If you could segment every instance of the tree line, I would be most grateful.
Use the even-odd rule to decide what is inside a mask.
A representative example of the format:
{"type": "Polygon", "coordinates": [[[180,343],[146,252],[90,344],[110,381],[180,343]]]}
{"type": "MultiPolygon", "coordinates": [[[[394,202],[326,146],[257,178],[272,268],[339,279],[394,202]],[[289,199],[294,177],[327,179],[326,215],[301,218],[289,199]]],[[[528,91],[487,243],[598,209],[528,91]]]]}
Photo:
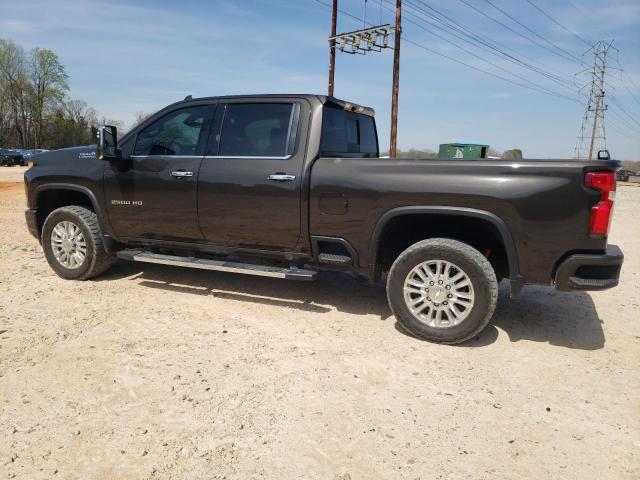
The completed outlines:
{"type": "Polygon", "coordinates": [[[0,147],[31,149],[35,148],[52,149],[94,143],[98,125],[105,123],[120,125],[123,123],[98,117],[97,112],[84,101],[69,98],[68,74],[55,53],[51,50],[37,47],[27,52],[23,48],[11,41],[0,38],[0,147]]]}

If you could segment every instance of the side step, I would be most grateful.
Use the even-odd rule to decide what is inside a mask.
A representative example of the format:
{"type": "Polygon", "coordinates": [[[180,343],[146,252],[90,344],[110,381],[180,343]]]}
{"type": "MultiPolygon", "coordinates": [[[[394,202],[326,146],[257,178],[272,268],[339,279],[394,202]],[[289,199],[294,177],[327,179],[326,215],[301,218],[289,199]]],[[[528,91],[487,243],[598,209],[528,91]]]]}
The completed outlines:
{"type": "Polygon", "coordinates": [[[231,272],[251,275],[294,280],[311,281],[315,279],[317,272],[312,270],[295,268],[295,267],[290,268],[242,263],[236,262],[169,255],[154,253],[146,250],[136,249],[128,249],[117,252],[118,258],[129,261],[143,262],[209,270],[231,272]]]}

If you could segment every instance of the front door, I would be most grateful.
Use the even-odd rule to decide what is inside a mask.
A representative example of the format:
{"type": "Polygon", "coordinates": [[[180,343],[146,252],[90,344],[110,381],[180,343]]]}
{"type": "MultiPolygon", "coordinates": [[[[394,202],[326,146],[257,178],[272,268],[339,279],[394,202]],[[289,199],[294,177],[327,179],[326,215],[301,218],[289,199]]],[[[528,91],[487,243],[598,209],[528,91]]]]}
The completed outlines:
{"type": "Polygon", "coordinates": [[[165,114],[144,127],[134,139],[135,145],[124,152],[125,158],[120,162],[114,162],[105,174],[105,192],[110,224],[117,237],[123,239],[157,239],[185,241],[202,239],[197,217],[197,181],[208,134],[211,105],[196,105],[176,109],[165,114]]]}
{"type": "Polygon", "coordinates": [[[301,189],[304,148],[297,148],[299,121],[303,116],[300,112],[306,105],[295,101],[248,101],[219,105],[215,125],[216,136],[212,134],[208,154],[203,161],[198,184],[198,207],[200,227],[206,240],[212,243],[242,248],[250,248],[286,251],[294,249],[300,236],[301,189]]]}

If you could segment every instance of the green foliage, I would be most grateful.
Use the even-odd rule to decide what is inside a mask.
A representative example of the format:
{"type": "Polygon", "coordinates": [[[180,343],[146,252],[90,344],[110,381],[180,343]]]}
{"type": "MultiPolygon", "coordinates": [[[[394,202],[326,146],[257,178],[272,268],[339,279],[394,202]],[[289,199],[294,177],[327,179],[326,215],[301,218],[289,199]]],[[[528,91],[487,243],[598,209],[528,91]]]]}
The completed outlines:
{"type": "MultiPolygon", "coordinates": [[[[397,158],[437,158],[437,152],[427,149],[420,150],[418,149],[412,148],[406,151],[398,150],[397,153],[397,158]]],[[[389,151],[381,153],[381,156],[389,156],[389,151]]]]}
{"type": "Polygon", "coordinates": [[[512,149],[508,150],[505,150],[502,155],[502,158],[507,159],[518,160],[522,160],[523,158],[523,153],[521,149],[512,149]]]}
{"type": "Polygon", "coordinates": [[[94,143],[98,120],[96,112],[83,101],[69,99],[67,95],[69,89],[67,81],[68,75],[54,52],[47,49],[35,48],[27,54],[21,47],[8,40],[0,39],[0,147],[37,148],[53,149],[82,144],[94,143]]]}

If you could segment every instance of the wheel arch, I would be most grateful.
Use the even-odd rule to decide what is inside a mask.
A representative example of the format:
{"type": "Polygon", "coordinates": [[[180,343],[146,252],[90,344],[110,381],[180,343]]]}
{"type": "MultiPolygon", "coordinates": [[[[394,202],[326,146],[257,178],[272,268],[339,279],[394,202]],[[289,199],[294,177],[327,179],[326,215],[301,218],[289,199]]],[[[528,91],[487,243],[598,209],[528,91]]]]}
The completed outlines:
{"type": "Polygon", "coordinates": [[[466,218],[489,225],[496,233],[504,248],[508,271],[508,277],[511,283],[511,296],[517,296],[522,288],[524,281],[519,271],[518,257],[514,241],[509,228],[503,220],[491,212],[472,208],[444,206],[409,206],[390,209],[382,215],[376,224],[370,241],[369,256],[369,275],[372,280],[377,280],[381,274],[380,252],[381,242],[388,228],[392,225],[392,221],[404,218],[428,215],[449,216],[462,220],[466,218]]]}
{"type": "Polygon", "coordinates": [[[65,206],[76,205],[90,207],[97,215],[100,228],[100,233],[107,251],[111,251],[115,243],[106,232],[108,227],[102,206],[98,201],[94,193],[87,187],[82,185],[62,183],[47,183],[37,187],[34,192],[35,201],[34,206],[37,213],[37,217],[38,239],[42,233],[42,227],[47,216],[54,210],[65,206]]]}

